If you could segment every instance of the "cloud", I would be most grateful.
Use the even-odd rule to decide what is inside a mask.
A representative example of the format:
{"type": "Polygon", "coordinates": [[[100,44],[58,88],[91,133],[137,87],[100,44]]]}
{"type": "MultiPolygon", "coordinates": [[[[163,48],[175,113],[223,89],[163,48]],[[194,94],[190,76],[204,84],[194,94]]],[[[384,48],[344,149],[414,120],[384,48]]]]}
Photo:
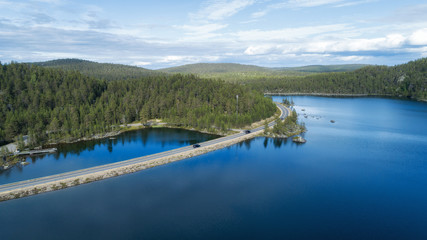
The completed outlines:
{"type": "Polygon", "coordinates": [[[413,33],[408,39],[409,44],[414,45],[427,45],[427,28],[426,28],[419,30],[413,33]]]}
{"type": "Polygon", "coordinates": [[[369,61],[373,63],[389,64],[417,58],[427,55],[426,4],[402,8],[395,12],[387,9],[388,13],[378,10],[373,17],[370,11],[355,14],[363,15],[367,21],[354,21],[350,6],[377,0],[293,0],[289,1],[251,0],[210,0],[191,13],[179,11],[174,12],[150,13],[145,12],[135,16],[129,15],[121,16],[111,13],[111,4],[104,6],[98,1],[93,5],[65,0],[34,0],[22,1],[0,0],[0,61],[40,61],[61,58],[81,58],[101,62],[110,62],[157,68],[190,63],[223,61],[270,66],[281,66],[301,64],[369,61]],[[284,8],[295,12],[286,16],[275,16],[272,23],[268,17],[262,21],[257,20],[271,11],[284,8]],[[301,9],[314,16],[299,14],[301,9]],[[394,16],[387,19],[376,16],[394,16]],[[347,9],[337,9],[337,7],[350,7],[347,9]],[[159,25],[157,17],[163,19],[159,25]],[[256,24],[246,24],[251,21],[256,24]]]}
{"type": "Polygon", "coordinates": [[[213,32],[226,28],[229,25],[225,24],[218,24],[212,23],[214,24],[195,25],[189,25],[175,26],[175,28],[184,30],[185,32],[189,34],[196,35],[205,34],[213,32]]]}
{"type": "Polygon", "coordinates": [[[366,56],[358,56],[353,55],[349,56],[342,56],[342,57],[340,56],[336,58],[341,61],[352,62],[359,62],[367,60],[371,58],[372,57],[366,56]]]}
{"type": "Polygon", "coordinates": [[[153,64],[151,62],[141,61],[135,61],[137,62],[133,62],[132,65],[139,66],[147,66],[153,64]]]}
{"type": "Polygon", "coordinates": [[[159,62],[163,63],[178,62],[185,60],[183,59],[188,59],[188,57],[184,56],[167,56],[165,57],[164,57],[157,62],[159,62]]]}
{"type": "Polygon", "coordinates": [[[291,57],[318,57],[322,56],[322,58],[329,56],[332,58],[334,56],[339,60],[346,61],[350,61],[352,60],[360,62],[360,61],[372,58],[368,55],[386,55],[394,51],[403,52],[410,51],[404,47],[408,41],[409,38],[399,34],[391,34],[384,37],[376,38],[347,39],[343,39],[331,41],[319,41],[307,39],[302,42],[290,42],[278,44],[252,44],[244,50],[243,54],[248,56],[273,55],[281,55],[291,57]]]}
{"type": "Polygon", "coordinates": [[[298,8],[309,7],[313,7],[325,5],[330,5],[330,4],[342,2],[344,0],[291,0],[287,2],[286,6],[289,7],[298,8]]]}
{"type": "Polygon", "coordinates": [[[244,54],[249,55],[261,55],[271,53],[278,49],[278,46],[268,45],[259,45],[255,46],[249,46],[244,52],[244,54]]]}
{"type": "Polygon", "coordinates": [[[333,7],[345,7],[357,5],[376,1],[378,0],[362,0],[356,1],[336,0],[290,0],[268,5],[265,9],[251,14],[252,18],[259,18],[264,16],[268,14],[269,12],[285,8],[290,9],[311,8],[316,7],[325,6],[329,5],[333,7]]]}
{"type": "Polygon", "coordinates": [[[380,51],[390,49],[394,49],[402,47],[406,41],[405,37],[399,34],[395,34],[380,38],[364,39],[344,39],[337,41],[331,41],[309,42],[301,44],[295,45],[292,47],[287,47],[282,51],[285,53],[299,52],[320,53],[360,52],[369,51],[380,51]]]}
{"type": "Polygon", "coordinates": [[[400,8],[393,13],[389,16],[384,19],[385,21],[395,23],[405,23],[420,22],[425,24],[427,20],[427,4],[417,4],[419,5],[414,5],[401,8],[400,8]]]}
{"type": "Polygon", "coordinates": [[[176,41],[187,43],[192,42],[200,42],[213,41],[213,39],[217,39],[223,34],[217,32],[227,27],[229,25],[225,24],[221,24],[211,23],[213,24],[194,25],[190,25],[174,26],[174,28],[179,30],[183,30],[182,34],[186,35],[176,39],[176,41]]]}
{"type": "Polygon", "coordinates": [[[38,2],[52,4],[60,4],[64,2],[65,1],[59,0],[31,0],[34,2],[38,2]]]}
{"type": "Polygon", "coordinates": [[[253,17],[251,18],[259,18],[265,15],[270,11],[266,10],[261,10],[263,11],[259,11],[254,13],[253,12],[251,16],[253,17]]]}
{"type": "Polygon", "coordinates": [[[234,34],[238,40],[246,42],[257,41],[266,42],[264,41],[277,42],[277,41],[284,42],[290,42],[303,40],[311,36],[316,35],[322,35],[347,30],[352,28],[346,24],[333,24],[331,25],[327,25],[311,26],[292,28],[286,28],[274,30],[259,30],[259,29],[244,31],[240,31],[234,34]]]}
{"type": "Polygon", "coordinates": [[[40,24],[44,24],[54,22],[55,20],[54,18],[43,13],[36,13],[32,15],[34,17],[32,18],[35,23],[40,24]]]}
{"type": "Polygon", "coordinates": [[[161,63],[165,64],[174,65],[178,64],[179,65],[195,63],[206,62],[214,62],[219,60],[221,58],[218,56],[199,56],[179,55],[170,55],[172,56],[167,56],[163,57],[156,61],[157,63],[161,63]]]}
{"type": "Polygon", "coordinates": [[[347,7],[359,5],[369,3],[376,2],[380,0],[359,0],[361,1],[356,1],[344,2],[340,4],[335,5],[334,7],[340,8],[341,7],[347,7]]]}
{"type": "Polygon", "coordinates": [[[255,3],[255,1],[253,0],[210,0],[196,13],[189,14],[191,18],[196,20],[217,21],[230,17],[234,15],[245,8],[255,3]]]}

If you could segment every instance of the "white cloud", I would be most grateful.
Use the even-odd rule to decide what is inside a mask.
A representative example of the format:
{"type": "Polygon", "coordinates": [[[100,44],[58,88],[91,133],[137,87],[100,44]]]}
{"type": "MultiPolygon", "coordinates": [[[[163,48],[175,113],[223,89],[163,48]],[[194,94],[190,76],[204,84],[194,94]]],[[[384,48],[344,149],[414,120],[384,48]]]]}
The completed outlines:
{"type": "Polygon", "coordinates": [[[164,63],[177,62],[182,61],[187,58],[184,56],[167,56],[165,57],[164,57],[160,60],[157,62],[164,63]]]}
{"type": "Polygon", "coordinates": [[[230,17],[247,7],[254,4],[255,0],[233,0],[229,1],[225,0],[212,0],[207,2],[204,7],[196,13],[190,14],[190,17],[197,20],[202,20],[215,21],[222,20],[226,18],[230,17]]]}
{"type": "Polygon", "coordinates": [[[364,39],[344,39],[337,41],[327,41],[311,42],[294,45],[294,47],[289,47],[283,50],[284,53],[295,52],[310,52],[314,53],[337,52],[347,52],[370,51],[378,51],[392,49],[401,47],[405,42],[406,38],[399,34],[393,34],[382,38],[364,39]]]}
{"type": "Polygon", "coordinates": [[[330,63],[334,61],[369,61],[373,63],[382,57],[384,64],[411,58],[415,59],[427,55],[426,5],[406,3],[409,7],[393,7],[404,3],[391,4],[386,10],[359,12],[353,12],[350,6],[379,0],[210,0],[192,13],[180,11],[142,14],[119,16],[111,12],[112,8],[98,1],[93,5],[65,0],[32,0],[24,1],[0,0],[0,60],[38,61],[59,58],[75,57],[96,61],[121,63],[156,68],[190,63],[227,61],[269,66],[317,62],[330,63]],[[272,18],[258,19],[271,11],[287,8],[272,18]],[[303,8],[305,15],[297,12],[303,8]]]}
{"type": "Polygon", "coordinates": [[[301,7],[314,7],[323,5],[327,5],[335,3],[341,2],[344,0],[291,0],[287,2],[287,6],[290,7],[300,8],[301,7]]]}
{"type": "Polygon", "coordinates": [[[333,7],[345,7],[363,4],[373,2],[379,0],[362,0],[356,1],[336,0],[290,0],[268,5],[265,9],[257,12],[252,13],[252,18],[259,18],[264,16],[271,11],[277,10],[285,8],[291,9],[310,8],[329,5],[333,7]]]}
{"type": "Polygon", "coordinates": [[[341,61],[352,62],[359,62],[367,60],[371,58],[372,57],[364,56],[356,56],[352,55],[354,56],[347,56],[337,57],[337,59],[341,61]]]}
{"type": "Polygon", "coordinates": [[[369,38],[357,39],[343,39],[331,41],[318,41],[310,39],[306,39],[300,42],[287,42],[275,44],[251,44],[244,50],[243,54],[250,56],[278,54],[291,56],[306,57],[313,57],[313,53],[318,58],[321,54],[323,58],[329,55],[353,54],[349,56],[340,56],[339,60],[348,61],[354,60],[355,61],[359,61],[369,59],[366,57],[357,56],[356,52],[364,52],[371,51],[375,52],[388,51],[395,49],[402,51],[402,48],[408,39],[399,34],[392,34],[384,37],[368,39],[369,38]]]}
{"type": "Polygon", "coordinates": [[[264,11],[259,11],[254,13],[251,15],[253,19],[254,18],[259,18],[267,14],[268,12],[268,10],[262,10],[264,11]]]}
{"type": "Polygon", "coordinates": [[[214,24],[195,25],[191,25],[173,26],[176,28],[184,30],[187,33],[195,35],[205,34],[217,31],[227,27],[229,25],[225,24],[218,24],[212,23],[214,24]]]}
{"type": "Polygon", "coordinates": [[[147,66],[153,64],[150,62],[141,61],[140,61],[133,62],[133,65],[138,66],[147,66]]]}
{"type": "Polygon", "coordinates": [[[169,56],[163,57],[161,59],[156,62],[170,64],[168,63],[183,64],[193,63],[204,62],[211,62],[216,61],[220,59],[220,57],[216,56],[184,56],[173,55],[169,56]]]}
{"type": "Polygon", "coordinates": [[[362,0],[358,1],[354,1],[346,2],[339,4],[338,4],[333,7],[338,7],[336,8],[342,7],[346,7],[358,5],[363,4],[379,1],[380,0],[362,0]]]}
{"type": "Polygon", "coordinates": [[[335,24],[331,25],[311,26],[304,27],[294,28],[287,28],[275,30],[268,30],[270,31],[255,29],[257,30],[241,31],[235,34],[240,41],[244,41],[249,42],[254,41],[258,42],[273,41],[297,41],[308,38],[309,36],[322,34],[326,34],[346,30],[350,28],[347,24],[335,24]]]}
{"type": "Polygon", "coordinates": [[[261,55],[271,53],[278,48],[276,46],[268,45],[258,45],[256,46],[249,46],[244,52],[244,54],[249,55],[261,55]]]}
{"type": "Polygon", "coordinates": [[[399,8],[393,13],[384,19],[385,20],[394,23],[410,23],[419,22],[425,24],[427,20],[427,4],[419,4],[417,5],[410,5],[400,8],[399,8]]]}
{"type": "Polygon", "coordinates": [[[53,4],[59,4],[64,2],[61,0],[31,0],[34,2],[39,2],[53,4]]]}
{"type": "Polygon", "coordinates": [[[408,42],[412,45],[427,45],[427,28],[423,29],[422,29],[415,32],[408,38],[408,42]]]}

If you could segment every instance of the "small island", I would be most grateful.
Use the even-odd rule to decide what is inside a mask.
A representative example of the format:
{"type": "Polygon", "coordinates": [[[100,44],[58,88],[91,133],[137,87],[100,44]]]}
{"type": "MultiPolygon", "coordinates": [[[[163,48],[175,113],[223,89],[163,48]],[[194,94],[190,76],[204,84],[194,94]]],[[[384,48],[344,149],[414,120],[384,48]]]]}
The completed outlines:
{"type": "MultiPolygon", "coordinates": [[[[305,122],[298,122],[298,115],[294,108],[288,117],[284,119],[278,119],[276,124],[273,128],[269,128],[265,122],[264,135],[265,137],[278,138],[286,138],[298,135],[302,133],[306,132],[305,122]]],[[[286,98],[282,100],[282,105],[288,108],[293,108],[294,103],[286,98]]],[[[302,139],[297,142],[305,144],[306,140],[299,136],[298,139],[302,139]]]]}

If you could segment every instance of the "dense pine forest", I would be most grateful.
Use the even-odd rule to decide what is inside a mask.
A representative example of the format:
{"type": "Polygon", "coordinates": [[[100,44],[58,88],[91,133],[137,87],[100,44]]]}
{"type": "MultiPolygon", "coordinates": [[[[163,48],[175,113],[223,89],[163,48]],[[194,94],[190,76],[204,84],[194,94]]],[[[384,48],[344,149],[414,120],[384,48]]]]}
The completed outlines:
{"type": "Polygon", "coordinates": [[[78,59],[66,59],[35,63],[37,65],[68,70],[76,70],[86,75],[107,80],[135,79],[147,76],[160,76],[174,73],[197,74],[200,78],[211,79],[219,79],[248,86],[258,91],[268,93],[298,93],[347,94],[383,95],[423,100],[427,100],[427,58],[425,58],[392,67],[382,66],[350,65],[323,65],[287,68],[265,68],[256,66],[226,63],[193,64],[153,71],[147,69],[116,64],[97,63],[78,59]]]}
{"type": "Polygon", "coordinates": [[[271,116],[277,110],[270,98],[265,98],[262,93],[252,90],[245,86],[221,81],[205,80],[192,75],[181,75],[146,76],[136,79],[109,81],[88,76],[76,71],[67,71],[50,68],[45,68],[34,65],[12,63],[10,64],[0,64],[0,142],[9,142],[21,135],[29,135],[30,144],[35,146],[43,143],[76,139],[86,136],[111,131],[119,125],[137,121],[144,121],[155,118],[160,118],[170,123],[201,129],[220,129],[225,130],[232,127],[240,127],[271,116]],[[236,95],[239,95],[238,110],[237,114],[236,95]]]}
{"type": "Polygon", "coordinates": [[[368,66],[351,72],[337,73],[325,73],[310,75],[302,77],[263,77],[248,79],[240,82],[251,86],[255,89],[268,93],[315,93],[338,94],[357,94],[380,95],[385,95],[422,100],[427,100],[427,58],[413,61],[406,64],[398,65],[393,67],[381,66],[368,66]]]}

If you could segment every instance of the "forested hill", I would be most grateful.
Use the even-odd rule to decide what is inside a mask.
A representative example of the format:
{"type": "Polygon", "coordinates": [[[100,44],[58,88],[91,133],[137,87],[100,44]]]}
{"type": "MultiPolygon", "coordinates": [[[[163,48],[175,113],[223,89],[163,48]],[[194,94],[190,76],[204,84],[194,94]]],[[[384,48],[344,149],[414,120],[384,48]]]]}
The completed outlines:
{"type": "Polygon", "coordinates": [[[257,72],[261,72],[273,74],[282,75],[287,72],[323,73],[324,72],[342,72],[353,71],[369,65],[361,64],[355,64],[333,65],[314,65],[298,67],[289,67],[273,68],[261,67],[253,65],[247,65],[231,63],[199,63],[197,64],[192,64],[184,65],[176,67],[160,69],[158,70],[161,71],[171,73],[184,73],[201,74],[226,73],[240,73],[257,72]]]}
{"type": "Polygon", "coordinates": [[[170,123],[174,123],[199,129],[212,129],[223,130],[234,127],[241,127],[247,124],[269,117],[274,114],[276,108],[271,99],[264,97],[262,93],[251,90],[245,86],[217,81],[200,79],[193,75],[180,75],[148,76],[137,79],[110,81],[102,80],[82,74],[76,71],[66,71],[59,69],[41,67],[33,65],[12,63],[5,65],[0,64],[0,142],[6,142],[11,141],[19,135],[29,135],[33,145],[67,139],[69,140],[110,131],[120,124],[155,118],[161,118],[170,123]],[[236,96],[240,95],[237,115],[236,96]]]}
{"type": "Polygon", "coordinates": [[[264,77],[277,77],[300,76],[305,76],[322,72],[338,72],[353,71],[368,65],[360,65],[355,64],[351,65],[317,65],[298,67],[292,67],[272,68],[230,63],[200,63],[196,64],[189,64],[176,67],[161,69],[157,70],[169,73],[187,73],[196,74],[204,78],[218,79],[222,79],[226,81],[239,82],[249,79],[264,77]]]}
{"type": "Polygon", "coordinates": [[[316,73],[325,72],[339,72],[352,71],[360,68],[366,65],[317,65],[298,67],[271,68],[248,65],[229,63],[203,63],[183,65],[181,66],[156,70],[151,70],[139,67],[118,64],[100,63],[78,59],[59,59],[50,61],[42,62],[28,63],[31,65],[69,70],[74,70],[86,75],[107,80],[116,80],[133,79],[148,76],[154,76],[179,73],[184,74],[195,74],[203,78],[220,79],[227,81],[240,81],[252,78],[261,77],[299,76],[304,76],[316,73]]]}
{"type": "Polygon", "coordinates": [[[357,70],[364,67],[368,66],[370,65],[362,64],[344,64],[342,65],[313,65],[298,67],[293,67],[275,68],[276,70],[283,71],[294,71],[298,72],[317,73],[340,72],[348,72],[357,70]]]}
{"type": "Polygon", "coordinates": [[[409,62],[409,63],[391,67],[383,66],[370,66],[362,68],[352,72],[338,73],[325,73],[305,76],[303,77],[278,77],[272,78],[264,77],[251,79],[243,82],[258,90],[269,93],[316,93],[339,94],[356,94],[387,95],[401,97],[406,97],[414,99],[423,100],[427,100],[427,58],[409,62]]]}
{"type": "Polygon", "coordinates": [[[199,63],[195,64],[191,64],[174,67],[169,68],[159,69],[159,71],[171,73],[184,73],[199,74],[220,73],[243,72],[265,72],[274,71],[271,69],[257,66],[253,65],[247,65],[231,63],[199,63]]]}
{"type": "Polygon", "coordinates": [[[131,79],[138,78],[146,76],[151,76],[162,75],[162,73],[160,72],[143,68],[134,66],[123,65],[119,64],[101,63],[78,59],[60,59],[51,61],[30,63],[29,64],[46,67],[55,68],[66,70],[73,70],[81,72],[83,74],[94,77],[107,80],[118,80],[131,79]]]}

